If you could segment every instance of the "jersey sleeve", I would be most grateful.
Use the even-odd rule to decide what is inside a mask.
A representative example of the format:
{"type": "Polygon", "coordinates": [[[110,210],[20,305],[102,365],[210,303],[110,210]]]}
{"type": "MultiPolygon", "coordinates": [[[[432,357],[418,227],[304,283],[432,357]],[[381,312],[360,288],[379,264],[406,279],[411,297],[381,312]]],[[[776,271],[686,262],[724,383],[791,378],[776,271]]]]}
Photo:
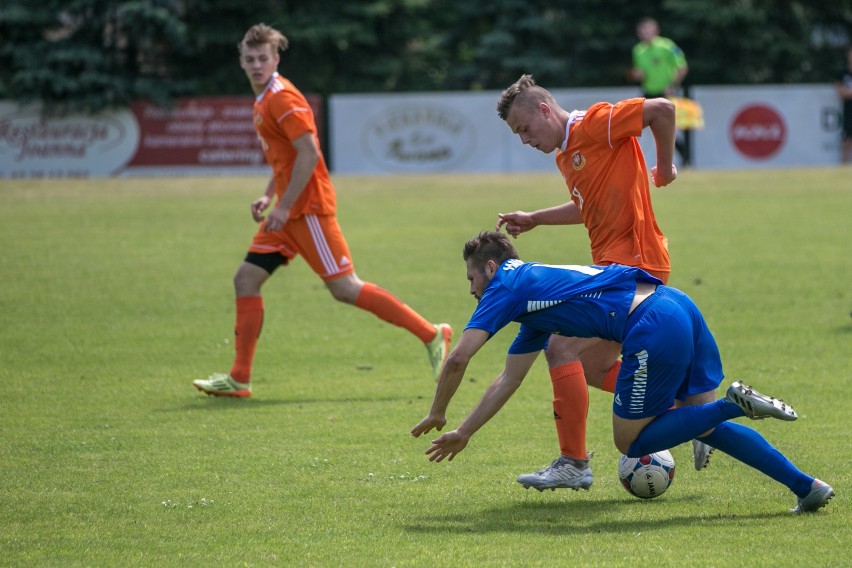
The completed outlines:
{"type": "Polygon", "coordinates": [[[472,328],[483,330],[493,335],[513,320],[517,313],[515,306],[517,301],[511,291],[499,285],[487,288],[465,329],[472,328]]]}
{"type": "Polygon", "coordinates": [[[687,66],[685,55],[682,49],[678,45],[672,42],[670,48],[673,56],[675,65],[677,69],[681,69],[687,66]]]}
{"type": "Polygon", "coordinates": [[[305,100],[294,93],[285,90],[277,94],[270,100],[269,109],[272,116],[289,140],[294,140],[309,132],[314,133],[316,129],[311,109],[305,100]]]}
{"type": "Polygon", "coordinates": [[[587,111],[580,126],[587,135],[598,143],[612,148],[625,138],[640,136],[643,128],[642,119],[644,102],[644,98],[633,98],[621,101],[615,104],[603,102],[591,106],[587,111]]]}

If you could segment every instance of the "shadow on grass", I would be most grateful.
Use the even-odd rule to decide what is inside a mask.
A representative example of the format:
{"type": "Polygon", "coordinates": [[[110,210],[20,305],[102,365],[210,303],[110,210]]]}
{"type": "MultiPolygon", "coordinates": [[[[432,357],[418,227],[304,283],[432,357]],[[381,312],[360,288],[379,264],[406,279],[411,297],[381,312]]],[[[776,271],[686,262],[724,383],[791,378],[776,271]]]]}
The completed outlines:
{"type": "Polygon", "coordinates": [[[239,398],[209,396],[204,398],[196,397],[184,404],[169,408],[159,408],[155,412],[183,412],[196,410],[203,411],[219,411],[242,410],[249,408],[260,408],[272,406],[294,406],[316,404],[339,404],[391,402],[396,403],[404,402],[409,403],[413,401],[413,397],[379,397],[371,396],[357,397],[323,398],[280,399],[248,398],[243,399],[239,398]]]}
{"type": "MultiPolygon", "coordinates": [[[[696,508],[696,514],[666,517],[663,513],[651,523],[636,525],[636,507],[671,508],[673,499],[640,502],[630,499],[609,499],[604,500],[571,502],[570,507],[563,502],[531,503],[519,503],[475,511],[445,515],[423,516],[418,521],[401,527],[406,531],[419,534],[496,533],[526,533],[562,535],[592,533],[612,533],[621,535],[634,533],[667,530],[671,527],[692,526],[725,526],[731,523],[739,527],[743,523],[791,516],[782,506],[777,513],[747,514],[701,515],[696,508]],[[603,516],[606,520],[595,520],[603,516]]],[[[686,496],[679,502],[696,500],[686,496]]]]}

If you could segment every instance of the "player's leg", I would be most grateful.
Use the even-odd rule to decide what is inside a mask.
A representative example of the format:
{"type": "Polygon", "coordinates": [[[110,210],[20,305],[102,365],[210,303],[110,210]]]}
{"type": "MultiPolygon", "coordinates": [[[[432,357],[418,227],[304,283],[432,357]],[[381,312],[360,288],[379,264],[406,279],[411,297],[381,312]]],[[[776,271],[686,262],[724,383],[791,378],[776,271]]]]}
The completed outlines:
{"type": "Polygon", "coordinates": [[[300,252],[318,275],[322,278],[329,291],[336,300],[353,305],[372,313],[384,321],[405,329],[422,341],[426,347],[432,363],[435,376],[439,373],[448,353],[453,329],[447,324],[433,324],[388,291],[370,282],[363,282],[355,273],[348,245],[334,216],[318,216],[308,215],[301,219],[293,228],[300,231],[300,252]]]}
{"type": "Polygon", "coordinates": [[[622,348],[622,363],[613,404],[613,431],[616,445],[621,452],[631,457],[636,457],[659,450],[668,449],[707,432],[715,425],[726,419],[742,415],[740,408],[722,405],[712,417],[710,410],[706,411],[708,424],[697,430],[698,420],[683,427],[678,425],[679,416],[685,422],[692,413],[686,408],[672,408],[677,400],[684,400],[688,397],[709,401],[715,400],[715,390],[723,376],[721,362],[716,344],[694,303],[683,293],[665,286],[661,286],[630,314],[622,348]]]}
{"type": "MultiPolygon", "coordinates": [[[[693,453],[694,467],[697,471],[701,471],[709,465],[710,459],[714,451],[714,448],[703,441],[699,438],[692,439],[693,453]]],[[[674,405],[678,407],[688,405],[682,401],[676,400],[674,405]]],[[[716,399],[715,395],[712,399],[706,402],[711,402],[716,399]]]]}
{"type": "MultiPolygon", "coordinates": [[[[698,439],[692,439],[694,466],[696,470],[700,471],[708,466],[714,449],[710,446],[698,439]]],[[[646,270],[653,276],[657,277],[665,284],[667,284],[670,276],[669,272],[646,270]]],[[[682,401],[676,401],[676,405],[680,406],[683,405],[682,401]]],[[[685,131],[687,137],[689,134],[689,130],[685,131]]]]}
{"type": "MultiPolygon", "coordinates": [[[[722,422],[708,435],[702,439],[720,451],[754,468],[789,488],[801,500],[805,500],[812,491],[824,482],[815,483],[817,480],[798,469],[791,461],[772,445],[756,430],[735,422],[722,422]]],[[[824,505],[832,495],[826,495],[825,500],[820,506],[824,505]]],[[[828,491],[834,492],[828,486],[828,491]]]]}
{"type": "MultiPolygon", "coordinates": [[[[637,456],[672,447],[699,435],[699,430],[708,428],[710,433],[700,437],[703,442],[754,468],[789,488],[798,498],[797,504],[791,511],[795,513],[813,512],[826,505],[834,495],[834,490],[826,483],[804,473],[754,429],[729,420],[741,416],[775,417],[787,420],[794,415],[789,407],[781,408],[777,400],[760,394],[749,388],[742,389],[739,383],[733,383],[725,398],[706,404],[686,406],[670,410],[657,417],[651,417],[638,420],[626,420],[614,415],[614,431],[618,430],[616,442],[622,452],[630,456],[637,456]]],[[[715,395],[715,390],[702,395],[696,399],[706,399],[715,395]]]]}
{"type": "Polygon", "coordinates": [[[619,376],[614,404],[613,429],[617,448],[632,458],[670,448],[699,436],[704,436],[723,421],[744,416],[757,419],[769,417],[795,421],[797,413],[781,401],[763,395],[739,383],[731,385],[724,399],[715,400],[715,392],[722,378],[722,363],[715,340],[697,307],[686,294],[672,288],[661,287],[630,315],[623,347],[622,370],[619,376]],[[687,401],[695,405],[672,408],[675,400],[687,401]]]}
{"type": "Polygon", "coordinates": [[[234,280],[236,299],[235,358],[230,374],[236,381],[248,384],[250,380],[253,358],[262,328],[264,315],[264,308],[261,288],[275,270],[287,261],[283,255],[277,253],[265,254],[249,253],[235,275],[234,280]]]}
{"type": "Polygon", "coordinates": [[[578,338],[552,335],[545,355],[547,359],[553,392],[553,409],[554,421],[560,446],[560,455],[578,460],[587,460],[586,437],[586,422],[588,410],[588,392],[587,381],[589,377],[582,359],[584,353],[595,348],[602,340],[595,338],[578,338]]]}
{"type": "Polygon", "coordinates": [[[585,370],[587,363],[592,372],[592,379],[597,384],[601,384],[606,373],[618,356],[617,344],[594,338],[576,338],[553,335],[550,340],[546,353],[553,391],[553,408],[554,422],[560,447],[560,455],[548,466],[533,473],[520,475],[516,480],[526,488],[533,487],[539,490],[560,488],[587,489],[591,486],[593,479],[586,447],[586,422],[588,410],[588,394],[587,381],[589,377],[585,370]],[[607,365],[606,357],[610,358],[607,365]]]}
{"type": "Polygon", "coordinates": [[[613,394],[620,364],[621,345],[615,342],[603,340],[598,340],[580,353],[580,358],[582,362],[587,385],[596,388],[613,394]]]}
{"type": "Polygon", "coordinates": [[[250,251],[235,273],[233,280],[235,292],[235,320],[234,337],[235,355],[231,370],[228,374],[221,373],[213,374],[205,380],[197,380],[192,383],[196,388],[210,395],[234,397],[247,397],[251,395],[250,379],[254,354],[263,323],[264,309],[261,288],[272,273],[281,265],[287,262],[287,257],[277,252],[261,254],[250,251]]]}

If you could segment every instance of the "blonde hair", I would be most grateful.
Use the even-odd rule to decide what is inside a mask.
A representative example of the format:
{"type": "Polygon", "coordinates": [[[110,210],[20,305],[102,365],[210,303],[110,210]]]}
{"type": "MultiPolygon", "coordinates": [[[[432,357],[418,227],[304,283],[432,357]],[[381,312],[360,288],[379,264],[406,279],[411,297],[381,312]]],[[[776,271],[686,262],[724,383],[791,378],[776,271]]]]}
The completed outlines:
{"type": "Polygon", "coordinates": [[[542,102],[546,103],[551,106],[555,106],[555,101],[550,92],[536,84],[531,74],[524,74],[514,83],[503,92],[497,104],[497,112],[499,117],[505,121],[514,106],[516,105],[527,110],[533,110],[542,102]]]}
{"type": "Polygon", "coordinates": [[[288,48],[289,44],[287,37],[283,35],[280,31],[263,23],[259,23],[249,28],[237,46],[239,51],[244,45],[250,48],[256,48],[265,44],[271,44],[274,52],[278,50],[282,52],[288,48]]]}

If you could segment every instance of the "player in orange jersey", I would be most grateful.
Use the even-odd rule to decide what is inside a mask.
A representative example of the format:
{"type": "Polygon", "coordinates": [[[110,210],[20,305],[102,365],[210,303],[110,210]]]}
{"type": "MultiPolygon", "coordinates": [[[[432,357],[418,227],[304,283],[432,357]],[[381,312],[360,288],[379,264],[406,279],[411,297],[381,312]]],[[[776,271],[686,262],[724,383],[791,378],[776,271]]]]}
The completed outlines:
{"type": "MultiPolygon", "coordinates": [[[[665,282],[669,281],[670,265],[666,239],[657,225],[652,207],[645,159],[637,139],[646,127],[650,129],[656,144],[657,162],[650,173],[656,187],[664,187],[676,179],[677,171],[672,162],[675,136],[675,106],[665,98],[624,100],[616,104],[598,103],[583,111],[567,111],[557,104],[550,92],[536,84],[530,75],[524,75],[501,95],[497,108],[498,114],[520,138],[522,143],[546,153],[556,152],[556,163],[570,191],[571,200],[561,205],[532,212],[517,211],[498,215],[497,230],[505,225],[508,233],[515,237],[540,225],[585,224],[589,235],[593,262],[598,265],[621,264],[640,267],[665,282]]],[[[574,338],[552,335],[546,353],[554,394],[554,415],[561,455],[548,466],[534,473],[518,476],[518,483],[541,490],[558,488],[589,489],[593,480],[585,444],[588,403],[587,384],[612,393],[620,366],[618,343],[594,338],[574,338]]],[[[713,448],[694,440],[695,468],[701,470],[708,462],[713,448]]]]}
{"type": "Polygon", "coordinates": [[[280,58],[279,51],[287,50],[288,40],[281,32],[264,24],[257,24],[248,30],[238,45],[241,65],[256,96],[254,107],[254,124],[267,161],[274,172],[264,194],[251,204],[251,215],[260,226],[234,278],[236,298],[235,359],[229,374],[214,374],[207,379],[193,381],[194,386],[205,393],[218,396],[247,397],[251,395],[250,379],[252,362],[263,319],[264,307],[260,288],[278,267],[301,255],[320,278],[336,300],[357,306],[388,322],[406,329],[426,345],[435,377],[439,373],[448,352],[452,331],[448,324],[433,324],[384,289],[359,279],[355,272],[350,251],[336,219],[336,196],[320,147],[313,113],[305,97],[291,82],[277,73],[280,58]],[[277,203],[264,217],[275,196],[277,203]]]}

